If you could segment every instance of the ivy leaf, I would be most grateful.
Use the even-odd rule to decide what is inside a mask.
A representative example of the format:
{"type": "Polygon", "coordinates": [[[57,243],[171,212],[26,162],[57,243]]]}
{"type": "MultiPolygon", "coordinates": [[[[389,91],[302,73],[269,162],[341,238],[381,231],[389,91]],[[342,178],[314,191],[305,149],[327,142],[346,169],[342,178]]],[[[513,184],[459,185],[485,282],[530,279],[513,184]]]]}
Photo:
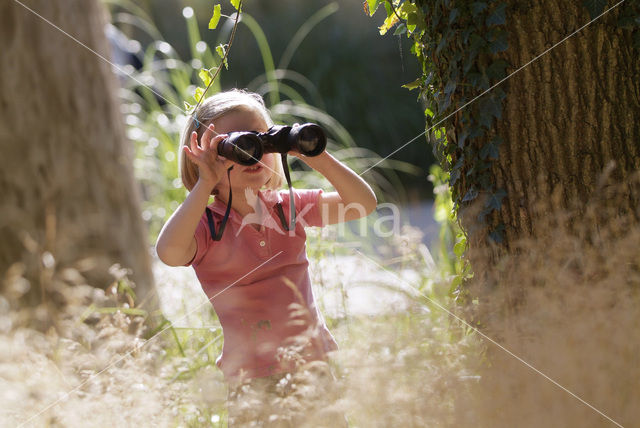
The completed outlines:
{"type": "Polygon", "coordinates": [[[363,5],[366,13],[371,17],[375,13],[379,6],[381,2],[381,0],[365,0],[363,5]]]}
{"type": "MultiPolygon", "coordinates": [[[[417,13],[409,13],[407,16],[406,21],[407,19],[407,25],[412,28],[415,28],[418,22],[418,17],[417,13]]],[[[406,3],[404,4],[408,4],[410,3],[406,3]]]]}
{"type": "Polygon", "coordinates": [[[506,3],[502,3],[487,17],[486,22],[486,26],[499,25],[504,25],[506,22],[506,12],[505,14],[506,7],[506,3]]]}
{"type": "Polygon", "coordinates": [[[496,81],[505,77],[506,75],[506,69],[508,65],[508,62],[502,59],[499,59],[493,62],[492,62],[490,66],[486,69],[486,73],[489,78],[496,81]]]}
{"type": "Polygon", "coordinates": [[[587,9],[589,13],[592,20],[598,17],[604,10],[607,4],[607,0],[583,0],[583,4],[587,9]]]}
{"type": "Polygon", "coordinates": [[[502,32],[498,33],[494,41],[490,43],[489,47],[490,51],[494,54],[505,51],[508,49],[507,33],[504,31],[500,31],[502,32]]]}
{"type": "Polygon", "coordinates": [[[230,0],[230,2],[235,9],[239,11],[240,5],[240,0],[230,0]]]}
{"type": "Polygon", "coordinates": [[[473,54],[477,54],[480,49],[486,45],[486,42],[484,38],[479,35],[475,33],[471,35],[470,42],[470,49],[473,54]]]}
{"type": "Polygon", "coordinates": [[[458,257],[462,257],[466,249],[466,239],[464,239],[454,245],[454,254],[458,257]]]}
{"type": "Polygon", "coordinates": [[[494,241],[497,243],[502,243],[504,240],[504,224],[499,224],[493,231],[489,233],[489,237],[494,241]]]}
{"type": "Polygon", "coordinates": [[[405,34],[407,31],[407,27],[404,23],[400,23],[396,29],[393,34],[395,36],[405,34]]]}
{"type": "Polygon", "coordinates": [[[460,177],[461,173],[461,169],[463,164],[463,160],[462,156],[456,163],[453,167],[450,173],[449,180],[449,184],[452,188],[454,185],[460,177]]]}
{"type": "Polygon", "coordinates": [[[413,90],[421,87],[422,85],[422,80],[423,79],[419,78],[414,81],[403,85],[401,86],[409,90],[413,90]]]}
{"type": "Polygon", "coordinates": [[[474,17],[483,11],[487,8],[487,3],[485,2],[473,2],[471,6],[472,12],[474,16],[474,17]]]}
{"type": "Polygon", "coordinates": [[[471,187],[466,193],[462,200],[462,202],[466,202],[470,201],[474,199],[478,196],[478,194],[477,190],[473,187],[471,187]]]}
{"type": "Polygon", "coordinates": [[[464,143],[469,135],[469,133],[468,129],[465,128],[458,137],[458,147],[461,148],[464,146],[464,143]]]}
{"type": "Polygon", "coordinates": [[[390,29],[399,21],[396,15],[392,14],[386,18],[382,26],[379,27],[379,31],[380,35],[385,35],[389,29],[390,29]]]}
{"type": "Polygon", "coordinates": [[[449,94],[445,94],[443,98],[439,100],[438,105],[438,111],[440,112],[444,112],[451,104],[451,95],[449,94]]]}
{"type": "Polygon", "coordinates": [[[502,204],[502,200],[507,196],[507,192],[503,189],[498,189],[495,193],[491,194],[485,202],[485,207],[489,208],[493,210],[500,210],[502,204]]]}
{"type": "Polygon", "coordinates": [[[454,92],[457,86],[457,82],[454,80],[449,80],[449,81],[445,87],[445,94],[448,95],[454,92]]]}
{"type": "Polygon", "coordinates": [[[479,101],[479,107],[480,111],[487,116],[493,117],[500,119],[502,114],[502,102],[500,98],[489,94],[479,101]]]}
{"type": "Polygon", "coordinates": [[[216,28],[218,24],[221,17],[221,8],[220,4],[216,4],[214,7],[212,18],[211,18],[209,23],[208,28],[212,30],[216,28]]]}
{"type": "Polygon", "coordinates": [[[455,8],[451,10],[449,17],[449,23],[450,25],[454,23],[459,15],[459,9],[457,8],[455,8]]]}
{"type": "Polygon", "coordinates": [[[490,141],[481,148],[480,153],[480,158],[484,160],[488,158],[491,159],[498,159],[499,155],[499,151],[497,145],[492,141],[490,141]]]}
{"type": "Polygon", "coordinates": [[[433,118],[434,114],[432,110],[430,108],[426,108],[424,114],[429,118],[433,118]]]}
{"type": "Polygon", "coordinates": [[[431,84],[435,76],[435,74],[432,70],[427,76],[425,80],[425,86],[431,84]]]}

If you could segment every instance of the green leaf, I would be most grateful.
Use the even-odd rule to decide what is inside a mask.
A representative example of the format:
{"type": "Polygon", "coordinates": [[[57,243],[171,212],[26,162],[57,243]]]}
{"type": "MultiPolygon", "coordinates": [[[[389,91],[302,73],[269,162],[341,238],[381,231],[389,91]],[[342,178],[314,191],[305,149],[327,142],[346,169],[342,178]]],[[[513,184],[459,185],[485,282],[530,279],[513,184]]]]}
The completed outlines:
{"type": "Polygon", "coordinates": [[[494,54],[505,51],[508,49],[507,33],[505,31],[501,31],[496,37],[496,39],[490,43],[489,47],[490,51],[494,54]]]}
{"type": "Polygon", "coordinates": [[[493,62],[492,62],[490,66],[486,69],[486,73],[488,77],[492,80],[496,81],[505,77],[506,75],[506,69],[508,65],[508,62],[502,59],[499,59],[493,62]]]}
{"type": "Polygon", "coordinates": [[[607,0],[583,0],[583,4],[587,9],[589,13],[592,20],[596,18],[601,14],[602,14],[607,4],[607,0]]]}
{"type": "Polygon", "coordinates": [[[472,3],[471,7],[473,15],[476,16],[487,8],[487,3],[485,2],[476,2],[472,3]]]}
{"type": "Polygon", "coordinates": [[[485,202],[485,207],[495,210],[499,210],[502,204],[502,200],[507,196],[507,192],[503,189],[498,189],[495,193],[491,194],[485,202]]]}
{"type": "Polygon", "coordinates": [[[373,16],[382,1],[383,0],[366,0],[364,4],[365,8],[365,12],[370,16],[373,16]]]}
{"type": "Polygon", "coordinates": [[[385,35],[389,29],[391,29],[395,24],[399,22],[399,21],[396,15],[392,12],[391,15],[387,16],[382,26],[379,27],[379,31],[380,35],[385,35]]]}
{"type": "Polygon", "coordinates": [[[209,24],[208,28],[212,30],[216,28],[218,24],[221,17],[221,8],[220,4],[216,4],[214,7],[213,15],[209,23],[209,24]]]}
{"type": "Polygon", "coordinates": [[[497,243],[502,243],[504,239],[504,228],[505,230],[504,224],[501,224],[493,230],[489,235],[490,238],[497,243]]]}
{"type": "Polygon", "coordinates": [[[418,22],[418,18],[417,13],[409,13],[407,16],[407,25],[410,26],[414,27],[416,26],[418,22]]]}
{"type": "Polygon", "coordinates": [[[459,15],[459,9],[457,8],[455,8],[451,10],[449,17],[449,24],[453,24],[456,20],[459,15]]]}
{"type": "Polygon", "coordinates": [[[195,102],[200,102],[204,94],[205,89],[201,87],[197,87],[195,91],[194,98],[197,101],[195,102]]]}
{"type": "Polygon", "coordinates": [[[464,197],[463,196],[462,202],[466,202],[470,201],[474,199],[478,196],[478,194],[477,190],[473,187],[471,187],[467,192],[464,197]]]}
{"type": "Polygon", "coordinates": [[[410,90],[416,89],[421,87],[422,85],[422,80],[423,79],[419,78],[414,81],[403,85],[402,86],[402,87],[407,89],[410,90]]]}
{"type": "Polygon", "coordinates": [[[499,151],[497,146],[496,146],[493,142],[493,141],[486,144],[481,148],[480,153],[480,157],[483,161],[484,160],[488,158],[493,159],[498,159],[499,155],[499,151]]]}
{"type": "Polygon", "coordinates": [[[405,34],[407,31],[407,27],[404,23],[400,23],[396,29],[393,34],[395,36],[405,34]]]}
{"type": "Polygon", "coordinates": [[[226,51],[226,45],[221,44],[216,47],[216,52],[222,60],[223,58],[224,60],[224,65],[227,70],[228,68],[228,62],[226,58],[225,59],[226,51]]]}
{"type": "Polygon", "coordinates": [[[450,94],[454,92],[457,86],[457,82],[454,80],[450,80],[446,85],[444,90],[445,94],[449,95],[450,94]]]}
{"type": "Polygon", "coordinates": [[[208,87],[211,82],[212,78],[212,76],[209,70],[204,68],[200,70],[198,75],[203,82],[206,88],[207,87],[208,87]]]}
{"type": "Polygon", "coordinates": [[[454,254],[458,257],[462,257],[466,249],[466,239],[463,239],[463,240],[459,242],[454,245],[454,254]]]}
{"type": "Polygon", "coordinates": [[[487,17],[486,22],[486,26],[499,25],[504,25],[506,22],[506,12],[505,14],[506,7],[506,3],[502,3],[487,17]]]}
{"type": "Polygon", "coordinates": [[[240,0],[230,0],[230,2],[235,9],[239,11],[240,5],[240,0]]]}
{"type": "Polygon", "coordinates": [[[458,147],[461,148],[464,146],[464,143],[469,135],[469,132],[467,128],[464,128],[458,136],[458,147]]]}
{"type": "Polygon", "coordinates": [[[461,157],[456,163],[453,167],[450,173],[449,184],[450,186],[454,186],[454,185],[460,177],[464,159],[461,157]]]}

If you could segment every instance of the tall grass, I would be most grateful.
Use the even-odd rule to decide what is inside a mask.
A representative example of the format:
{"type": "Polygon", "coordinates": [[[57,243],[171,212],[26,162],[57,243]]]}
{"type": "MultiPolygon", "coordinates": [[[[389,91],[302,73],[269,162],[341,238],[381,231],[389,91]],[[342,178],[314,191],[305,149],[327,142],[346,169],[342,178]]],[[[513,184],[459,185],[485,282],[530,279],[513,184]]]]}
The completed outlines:
{"type": "MultiPolygon", "coordinates": [[[[612,426],[610,421],[503,350],[482,339],[452,315],[480,321],[485,334],[622,425],[631,427],[639,418],[637,403],[640,396],[639,345],[636,332],[640,311],[639,213],[619,213],[614,186],[606,187],[585,211],[543,208],[547,240],[521,240],[512,255],[502,260],[479,294],[481,304],[468,313],[453,304],[456,277],[464,279],[468,273],[457,256],[465,241],[454,220],[442,170],[432,169],[432,179],[438,189],[437,215],[443,226],[443,246],[435,268],[416,229],[406,228],[389,243],[390,251],[381,262],[358,254],[348,261],[332,256],[350,248],[338,242],[311,239],[312,274],[320,303],[326,293],[336,291],[344,312],[327,320],[342,349],[330,362],[338,375],[339,393],[331,404],[346,413],[353,427],[419,426],[446,427],[612,426]],[[400,309],[369,313],[349,313],[357,287],[367,287],[381,306],[392,306],[385,289],[402,295],[400,309]]],[[[210,309],[194,312],[198,297],[182,300],[190,317],[149,340],[153,333],[131,309],[125,279],[120,273],[106,292],[85,284],[81,272],[56,267],[43,276],[42,285],[54,295],[64,296],[54,327],[44,334],[24,327],[23,319],[40,315],[17,307],[18,298],[30,284],[16,268],[4,280],[6,293],[0,297],[0,420],[7,426],[103,426],[226,427],[226,386],[214,362],[222,342],[220,327],[210,309]]],[[[169,177],[175,177],[175,149],[178,126],[172,116],[182,114],[177,107],[159,102],[154,94],[129,82],[125,111],[140,152],[137,167],[146,187],[147,207],[158,222],[184,195],[169,177]]],[[[197,64],[180,61],[172,49],[158,41],[144,51],[150,62],[135,77],[155,84],[154,88],[175,103],[194,90],[197,64]],[[164,59],[152,61],[158,50],[164,59]]],[[[293,97],[284,96],[271,108],[285,117],[309,117],[341,131],[336,121],[293,97]]],[[[306,389],[289,385],[297,394],[272,400],[274,420],[284,419],[300,410],[306,389]]],[[[131,13],[114,16],[115,22],[135,24],[160,41],[143,10],[123,0],[131,13]]],[[[173,276],[162,270],[158,276],[166,290],[184,289],[186,282],[196,282],[185,270],[175,269],[173,276]]],[[[292,72],[273,68],[279,88],[306,82],[292,72]]],[[[335,150],[352,150],[354,158],[364,154],[334,135],[335,150]]],[[[254,82],[265,94],[273,88],[265,74],[254,82]]],[[[320,426],[317,420],[309,419],[302,426],[320,426]]],[[[626,186],[640,189],[637,177],[626,186]]],[[[200,61],[207,60],[206,48],[200,50],[200,61]]],[[[197,27],[189,30],[197,44],[197,27]]],[[[311,175],[300,173],[300,181],[311,175]]]]}

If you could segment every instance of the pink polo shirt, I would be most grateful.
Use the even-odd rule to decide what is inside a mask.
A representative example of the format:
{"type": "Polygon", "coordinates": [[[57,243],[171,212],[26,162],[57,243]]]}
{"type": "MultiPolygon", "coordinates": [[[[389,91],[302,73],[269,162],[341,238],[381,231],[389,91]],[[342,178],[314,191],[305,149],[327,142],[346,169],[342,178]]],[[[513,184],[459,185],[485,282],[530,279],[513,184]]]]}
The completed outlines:
{"type": "MultiPolygon", "coordinates": [[[[293,337],[311,328],[317,333],[306,344],[303,353],[305,361],[326,359],[326,353],[338,348],[335,340],[327,328],[323,318],[316,306],[308,270],[304,226],[323,226],[318,202],[322,189],[294,190],[295,208],[298,216],[294,233],[283,229],[274,205],[281,202],[286,221],[290,216],[289,192],[264,190],[257,193],[262,213],[253,213],[243,218],[232,208],[221,241],[212,241],[206,215],[204,213],[195,232],[197,251],[191,263],[204,291],[211,301],[221,323],[224,337],[222,353],[215,361],[228,381],[265,376],[294,369],[293,363],[280,362],[276,356],[278,347],[289,345],[293,337]],[[306,310],[292,318],[290,312],[292,303],[300,303],[306,310]],[[285,277],[296,286],[296,292],[285,283],[285,277]],[[262,224],[259,232],[250,223],[262,224]]],[[[226,203],[215,201],[208,207],[212,209],[217,231],[226,209],[226,203]]]]}

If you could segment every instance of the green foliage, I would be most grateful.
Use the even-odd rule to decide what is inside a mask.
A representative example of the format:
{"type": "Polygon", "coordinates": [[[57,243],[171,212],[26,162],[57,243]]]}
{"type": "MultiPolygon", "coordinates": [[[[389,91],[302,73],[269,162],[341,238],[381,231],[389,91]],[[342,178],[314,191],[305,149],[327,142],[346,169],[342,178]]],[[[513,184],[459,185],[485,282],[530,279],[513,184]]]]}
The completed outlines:
{"type": "Polygon", "coordinates": [[[459,302],[467,297],[463,285],[465,281],[473,276],[470,264],[465,257],[465,253],[467,246],[467,240],[465,232],[460,226],[456,214],[449,185],[449,174],[438,165],[433,165],[430,169],[429,180],[434,184],[434,218],[440,224],[439,245],[434,252],[434,256],[441,271],[441,275],[450,280],[449,295],[459,302]]]}
{"type": "Polygon", "coordinates": [[[209,29],[212,30],[217,28],[219,21],[221,17],[221,7],[219,4],[215,4],[213,14],[208,26],[209,29]]]}

